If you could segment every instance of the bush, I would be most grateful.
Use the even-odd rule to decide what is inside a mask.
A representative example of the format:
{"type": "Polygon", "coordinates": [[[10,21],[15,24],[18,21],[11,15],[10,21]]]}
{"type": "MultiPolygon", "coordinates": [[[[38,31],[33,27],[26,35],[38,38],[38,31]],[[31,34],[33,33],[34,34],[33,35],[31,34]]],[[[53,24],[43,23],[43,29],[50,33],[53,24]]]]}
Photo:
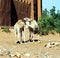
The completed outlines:
{"type": "Polygon", "coordinates": [[[60,12],[55,13],[55,7],[53,5],[53,7],[50,11],[50,12],[46,10],[48,9],[43,10],[41,18],[38,20],[39,29],[38,30],[41,35],[48,35],[46,34],[50,33],[54,34],[55,30],[57,33],[60,33],[60,12]]]}
{"type": "Polygon", "coordinates": [[[55,31],[60,34],[60,28],[55,28],[55,31]]]}
{"type": "Polygon", "coordinates": [[[42,35],[46,35],[51,31],[53,30],[55,26],[54,23],[54,19],[51,17],[43,17],[45,18],[40,18],[39,22],[38,20],[39,29],[39,33],[42,35]]]}
{"type": "Polygon", "coordinates": [[[0,28],[4,31],[2,32],[8,32],[6,33],[10,32],[9,27],[7,26],[3,26],[0,28]]]}

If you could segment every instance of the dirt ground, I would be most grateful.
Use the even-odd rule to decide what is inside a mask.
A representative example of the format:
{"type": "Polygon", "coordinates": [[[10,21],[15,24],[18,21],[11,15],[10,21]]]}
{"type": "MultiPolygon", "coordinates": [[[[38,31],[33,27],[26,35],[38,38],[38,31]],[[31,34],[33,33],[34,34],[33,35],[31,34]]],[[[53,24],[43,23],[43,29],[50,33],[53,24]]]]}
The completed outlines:
{"type": "MultiPolygon", "coordinates": [[[[60,35],[58,34],[53,35],[51,34],[43,36],[39,36],[38,34],[35,34],[36,39],[38,36],[40,40],[40,42],[29,42],[21,44],[16,44],[16,41],[17,39],[14,35],[13,29],[9,29],[12,31],[10,33],[2,32],[2,30],[0,27],[0,47],[2,47],[8,50],[6,51],[9,51],[10,50],[14,52],[19,52],[21,54],[21,58],[60,58],[60,44],[59,45],[59,46],[51,48],[48,48],[44,46],[50,41],[59,42],[60,43],[60,35]],[[24,55],[26,54],[29,54],[29,56],[24,55]]],[[[0,58],[10,58],[8,57],[10,56],[6,55],[1,56],[0,54],[0,58]]]]}

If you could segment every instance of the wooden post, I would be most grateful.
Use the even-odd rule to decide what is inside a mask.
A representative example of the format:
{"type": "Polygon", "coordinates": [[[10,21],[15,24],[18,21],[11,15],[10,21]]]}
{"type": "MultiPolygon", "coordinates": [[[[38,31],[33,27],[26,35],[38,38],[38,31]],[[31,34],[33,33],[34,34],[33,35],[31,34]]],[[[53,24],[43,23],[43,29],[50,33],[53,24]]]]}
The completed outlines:
{"type": "Polygon", "coordinates": [[[42,13],[42,0],[37,0],[37,9],[38,15],[38,19],[41,17],[42,13]]]}
{"type": "Polygon", "coordinates": [[[31,0],[31,18],[34,19],[34,9],[33,0],[31,0]]]}

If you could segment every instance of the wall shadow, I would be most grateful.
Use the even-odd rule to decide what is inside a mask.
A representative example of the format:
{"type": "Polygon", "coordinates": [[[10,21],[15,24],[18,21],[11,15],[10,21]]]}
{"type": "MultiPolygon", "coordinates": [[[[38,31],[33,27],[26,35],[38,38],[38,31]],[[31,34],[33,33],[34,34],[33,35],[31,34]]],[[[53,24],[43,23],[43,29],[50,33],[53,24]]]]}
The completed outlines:
{"type": "Polygon", "coordinates": [[[37,0],[33,0],[34,2],[34,18],[37,22],[38,15],[37,17],[38,13],[37,11],[38,11],[37,7],[38,9],[37,4],[37,0]]]}
{"type": "Polygon", "coordinates": [[[11,26],[15,26],[13,25],[17,22],[18,18],[15,6],[13,0],[11,0],[11,26]]]}

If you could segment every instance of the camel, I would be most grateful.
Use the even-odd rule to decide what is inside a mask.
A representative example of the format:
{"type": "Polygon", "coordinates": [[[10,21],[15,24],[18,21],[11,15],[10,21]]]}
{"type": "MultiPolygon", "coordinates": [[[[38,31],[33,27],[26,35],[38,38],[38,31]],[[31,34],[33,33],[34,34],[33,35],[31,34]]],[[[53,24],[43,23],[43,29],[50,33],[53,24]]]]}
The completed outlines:
{"type": "MultiPolygon", "coordinates": [[[[38,28],[38,25],[36,21],[29,18],[25,18],[22,20],[23,19],[18,20],[14,26],[14,32],[16,37],[17,34],[18,38],[18,42],[16,43],[21,43],[22,45],[22,33],[24,30],[24,28],[28,28],[30,31],[30,35],[29,40],[32,41],[34,34],[35,30],[36,32],[38,28]]],[[[25,39],[24,38],[24,40],[25,40],[25,39]]]]}

